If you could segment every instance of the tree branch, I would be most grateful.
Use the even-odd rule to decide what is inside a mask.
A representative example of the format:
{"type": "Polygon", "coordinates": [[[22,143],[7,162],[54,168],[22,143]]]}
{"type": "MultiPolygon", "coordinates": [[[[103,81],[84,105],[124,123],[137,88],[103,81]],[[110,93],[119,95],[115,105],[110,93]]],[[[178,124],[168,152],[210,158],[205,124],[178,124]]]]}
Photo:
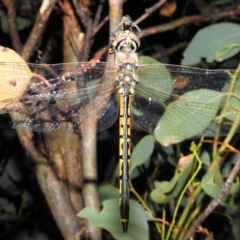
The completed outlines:
{"type": "Polygon", "coordinates": [[[37,150],[32,140],[33,138],[33,133],[29,131],[18,130],[18,136],[27,153],[31,158],[35,164],[35,173],[37,177],[40,187],[44,194],[52,213],[55,220],[61,232],[65,239],[78,240],[80,235],[86,237],[88,233],[82,232],[85,228],[81,226],[85,223],[79,220],[76,216],[76,212],[71,203],[66,186],[65,182],[60,180],[53,169],[49,161],[41,153],[40,155],[42,144],[37,150]]]}
{"type": "Polygon", "coordinates": [[[187,240],[193,235],[197,228],[210,214],[218,205],[223,198],[229,194],[231,186],[233,182],[240,170],[240,160],[238,160],[235,165],[228,177],[226,181],[223,185],[219,193],[218,194],[211,202],[199,217],[195,220],[190,228],[185,235],[183,240],[187,240]]]}

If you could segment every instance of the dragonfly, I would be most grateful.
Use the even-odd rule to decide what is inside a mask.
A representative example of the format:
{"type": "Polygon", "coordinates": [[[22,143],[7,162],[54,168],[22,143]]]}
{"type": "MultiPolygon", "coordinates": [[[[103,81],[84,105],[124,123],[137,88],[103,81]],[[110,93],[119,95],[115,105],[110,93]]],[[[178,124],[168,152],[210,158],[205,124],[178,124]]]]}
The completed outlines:
{"type": "Polygon", "coordinates": [[[216,133],[220,136],[224,136],[233,131],[240,131],[240,95],[239,72],[232,70],[210,70],[174,65],[162,64],[152,59],[139,57],[136,51],[140,48],[141,29],[131,20],[130,16],[125,16],[110,36],[111,49],[114,55],[114,63],[92,61],[87,62],[52,64],[41,64],[0,62],[0,71],[1,75],[0,86],[0,113],[11,113],[13,118],[13,128],[30,130],[35,132],[50,133],[56,132],[67,133],[71,132],[81,136],[83,127],[88,123],[87,127],[91,128],[92,124],[97,124],[97,130],[102,131],[113,125],[119,116],[119,206],[123,232],[128,231],[130,189],[129,185],[131,149],[130,145],[131,129],[132,122],[145,131],[153,134],[156,140],[164,146],[180,142],[187,139],[194,139],[202,136],[214,137],[216,133]]]}

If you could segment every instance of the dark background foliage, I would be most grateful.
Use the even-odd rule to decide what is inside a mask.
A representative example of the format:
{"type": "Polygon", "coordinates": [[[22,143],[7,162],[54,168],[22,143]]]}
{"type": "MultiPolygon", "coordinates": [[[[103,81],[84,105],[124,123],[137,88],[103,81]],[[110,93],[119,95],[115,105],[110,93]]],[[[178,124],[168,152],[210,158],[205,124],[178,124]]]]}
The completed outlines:
{"type": "MultiPolygon", "coordinates": [[[[38,184],[40,180],[36,177],[35,173],[36,162],[31,161],[31,154],[26,154],[26,150],[22,147],[15,130],[9,128],[11,121],[10,117],[2,114],[0,128],[0,239],[63,239],[64,231],[57,226],[43,194],[38,184]]],[[[175,64],[181,64],[182,53],[197,32],[201,29],[217,22],[234,22],[239,23],[239,1],[215,1],[193,0],[187,1],[173,0],[168,2],[169,6],[151,12],[139,25],[145,34],[142,39],[139,54],[153,57],[164,63],[175,64]]],[[[36,44],[31,49],[29,55],[24,55],[23,48],[27,41],[35,23],[42,1],[15,0],[11,1],[0,1],[0,45],[13,49],[22,55],[27,62],[38,63],[61,63],[70,58],[65,57],[66,51],[64,43],[67,39],[64,35],[64,16],[69,12],[61,6],[66,1],[55,3],[43,31],[38,37],[36,44]],[[9,2],[11,2],[16,12],[15,18],[20,42],[14,45],[14,37],[11,33],[8,20],[10,7],[9,2]]],[[[113,178],[114,172],[117,164],[118,138],[118,124],[116,123],[108,130],[98,135],[97,149],[98,169],[98,184],[108,181],[113,178]]],[[[93,37],[86,37],[86,41],[91,42],[89,51],[75,47],[74,52],[74,61],[87,61],[99,54],[109,43],[109,22],[108,19],[93,37]]],[[[217,214],[205,222],[204,226],[214,233],[215,239],[234,239],[228,219],[221,220],[217,214]]],[[[158,1],[154,0],[128,0],[123,3],[123,15],[129,14],[134,21],[141,16],[158,1]]],[[[79,1],[79,5],[83,12],[89,14],[85,19],[95,19],[98,8],[102,6],[99,23],[110,14],[111,4],[107,1],[85,1],[79,1]]],[[[175,168],[168,162],[164,162],[165,169],[158,180],[170,180],[175,168]]],[[[136,178],[133,182],[140,194],[145,193],[142,187],[147,182],[146,171],[141,177],[136,178]]],[[[133,147],[146,134],[134,127],[132,139],[133,147]]],[[[198,66],[211,69],[221,67],[221,63],[216,62],[208,63],[203,59],[198,66]]],[[[38,135],[34,137],[35,147],[41,146],[44,137],[38,135]]],[[[83,23],[78,16],[77,21],[80,27],[81,31],[85,33],[88,25],[83,23]]],[[[230,68],[235,68],[240,55],[236,55],[229,63],[230,68]]],[[[181,153],[189,153],[189,142],[181,144],[181,153]]],[[[150,233],[151,239],[160,239],[154,231],[150,233]]],[[[161,149],[156,149],[154,153],[155,158],[161,149]]],[[[106,232],[104,238],[111,239],[106,232]]],[[[178,145],[172,151],[178,152],[178,145]]],[[[74,14],[77,15],[76,9],[72,7],[74,14]]],[[[154,169],[154,165],[150,165],[149,170],[154,169]]],[[[236,218],[239,222],[239,211],[236,218]]],[[[204,239],[201,234],[198,239],[204,239]]],[[[69,0],[71,7],[74,4],[69,0]]],[[[209,146],[205,146],[207,151],[209,146]]],[[[74,44],[73,40],[70,45],[74,44]]]]}

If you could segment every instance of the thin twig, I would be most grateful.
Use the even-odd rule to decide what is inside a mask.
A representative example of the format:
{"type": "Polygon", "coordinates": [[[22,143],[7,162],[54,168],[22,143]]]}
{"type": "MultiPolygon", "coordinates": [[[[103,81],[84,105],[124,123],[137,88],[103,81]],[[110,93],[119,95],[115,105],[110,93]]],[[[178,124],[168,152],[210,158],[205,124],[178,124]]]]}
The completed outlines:
{"type": "Polygon", "coordinates": [[[64,62],[75,61],[81,61],[81,54],[83,51],[85,43],[85,38],[83,37],[78,37],[84,35],[77,19],[73,6],[70,2],[70,0],[66,1],[64,1],[64,2],[61,6],[61,7],[64,12],[63,23],[64,29],[63,34],[64,48],[64,62]]]}
{"type": "Polygon", "coordinates": [[[72,0],[72,2],[77,13],[79,17],[84,25],[86,30],[85,35],[85,44],[82,52],[80,57],[81,61],[87,61],[89,58],[90,53],[90,49],[92,44],[91,38],[93,26],[93,21],[90,16],[90,12],[88,11],[82,11],[77,0],[72,0]]]}
{"type": "Polygon", "coordinates": [[[157,59],[165,57],[171,55],[177,51],[181,49],[186,47],[189,43],[190,42],[182,42],[177,44],[173,46],[171,46],[171,47],[164,50],[160,52],[156,53],[150,56],[153,58],[157,59]]]}
{"type": "Polygon", "coordinates": [[[135,24],[139,24],[141,22],[149,16],[151,15],[149,14],[151,14],[159,8],[164,4],[166,3],[166,0],[161,0],[153,6],[145,10],[146,13],[144,14],[136,20],[134,22],[135,24]]]}
{"type": "MultiPolygon", "coordinates": [[[[94,37],[97,33],[109,19],[109,15],[106,15],[108,16],[104,16],[106,17],[101,21],[99,25],[94,27],[96,29],[93,30],[92,37],[94,37]]],[[[125,3],[127,0],[123,0],[121,5],[125,3]]]]}
{"type": "Polygon", "coordinates": [[[164,24],[159,25],[144,29],[142,32],[144,37],[155,34],[172,30],[180,26],[185,25],[190,23],[207,22],[205,21],[217,20],[228,17],[229,18],[233,18],[240,14],[240,9],[236,9],[236,10],[227,11],[223,12],[211,13],[203,15],[195,15],[181,18],[170,23],[164,24]]]}
{"type": "Polygon", "coordinates": [[[86,29],[85,38],[85,45],[83,50],[84,50],[82,54],[81,55],[81,60],[83,61],[87,61],[89,59],[91,47],[92,45],[91,37],[92,33],[92,23],[91,19],[89,19],[88,28],[86,29]]]}
{"type": "Polygon", "coordinates": [[[48,19],[58,0],[50,0],[48,1],[43,1],[41,6],[37,17],[33,28],[29,36],[27,41],[24,46],[22,50],[22,56],[25,61],[28,62],[30,58],[32,53],[36,46],[38,41],[39,41],[40,37],[44,30],[48,19]]]}
{"type": "Polygon", "coordinates": [[[109,19],[109,16],[106,16],[100,23],[93,31],[92,33],[92,37],[94,37],[97,33],[109,19]]]}
{"type": "Polygon", "coordinates": [[[101,13],[102,15],[103,8],[105,1],[106,0],[100,0],[98,6],[95,16],[95,18],[93,22],[93,29],[95,29],[99,23],[101,18],[101,13]]]}
{"type": "Polygon", "coordinates": [[[226,181],[221,188],[220,192],[218,194],[211,202],[201,215],[196,219],[190,228],[185,235],[183,240],[187,240],[193,235],[197,228],[210,214],[218,205],[223,198],[229,194],[231,186],[233,182],[240,170],[240,160],[238,160],[235,165],[228,177],[226,181]]]}
{"type": "Polygon", "coordinates": [[[72,2],[74,6],[76,12],[79,18],[83,24],[85,28],[88,28],[89,16],[90,14],[87,12],[83,11],[80,7],[79,2],[76,0],[72,0],[72,2]]]}
{"type": "Polygon", "coordinates": [[[2,0],[3,3],[7,9],[8,14],[8,18],[9,30],[13,47],[16,52],[20,53],[22,49],[22,45],[18,32],[16,20],[16,12],[14,4],[14,1],[10,0],[2,0]]]}

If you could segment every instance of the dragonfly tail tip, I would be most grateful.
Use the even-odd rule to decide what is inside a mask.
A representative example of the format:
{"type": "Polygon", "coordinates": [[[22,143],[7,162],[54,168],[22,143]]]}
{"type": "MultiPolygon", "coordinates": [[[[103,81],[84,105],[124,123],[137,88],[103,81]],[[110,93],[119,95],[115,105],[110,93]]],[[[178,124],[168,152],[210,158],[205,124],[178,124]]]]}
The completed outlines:
{"type": "Polygon", "coordinates": [[[122,228],[124,233],[127,233],[128,229],[128,221],[122,221],[122,228]]]}

